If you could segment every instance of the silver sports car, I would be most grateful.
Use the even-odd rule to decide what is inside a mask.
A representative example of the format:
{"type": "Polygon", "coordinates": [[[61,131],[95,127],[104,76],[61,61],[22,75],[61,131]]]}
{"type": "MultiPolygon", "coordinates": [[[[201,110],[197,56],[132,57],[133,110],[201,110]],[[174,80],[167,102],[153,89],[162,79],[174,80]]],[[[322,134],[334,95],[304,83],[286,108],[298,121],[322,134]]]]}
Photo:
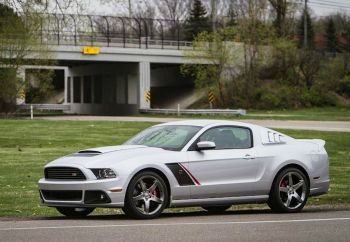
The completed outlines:
{"type": "Polygon", "coordinates": [[[43,205],[54,207],[65,216],[78,217],[89,215],[96,207],[121,208],[129,217],[140,218],[154,218],[160,215],[165,208],[172,207],[199,206],[211,212],[223,212],[233,204],[258,203],[267,203],[272,210],[280,212],[298,212],[305,206],[308,197],[327,193],[329,186],[329,164],[327,152],[324,147],[326,141],[315,139],[296,139],[270,129],[255,125],[238,122],[210,120],[194,120],[167,123],[154,126],[143,131],[122,145],[83,150],[55,160],[45,166],[44,177],[39,182],[40,195],[43,205]]]}

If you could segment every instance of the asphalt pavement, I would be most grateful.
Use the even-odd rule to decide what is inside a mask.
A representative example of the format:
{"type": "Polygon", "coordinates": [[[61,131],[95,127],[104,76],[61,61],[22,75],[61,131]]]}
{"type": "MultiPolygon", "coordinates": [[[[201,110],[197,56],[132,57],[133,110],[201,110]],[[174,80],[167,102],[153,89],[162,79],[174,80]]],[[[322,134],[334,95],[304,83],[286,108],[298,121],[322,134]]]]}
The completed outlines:
{"type": "MultiPolygon", "coordinates": [[[[285,120],[238,120],[238,121],[255,124],[271,128],[289,129],[310,130],[325,131],[346,132],[350,132],[350,122],[346,121],[321,121],[285,120]]],[[[145,117],[123,116],[95,116],[73,115],[65,115],[61,116],[53,116],[41,117],[38,119],[53,120],[61,120],[84,121],[108,121],[131,122],[153,122],[158,123],[169,122],[173,121],[186,120],[181,118],[163,117],[145,117]]]]}
{"type": "Polygon", "coordinates": [[[6,242],[15,241],[51,242],[60,241],[82,241],[86,242],[93,241],[121,241],[129,242],[136,241],[141,242],[154,241],[199,241],[203,242],[222,241],[323,241],[350,241],[350,209],[338,210],[321,208],[313,210],[309,208],[298,214],[275,214],[268,210],[255,210],[229,211],[224,214],[211,215],[205,212],[171,213],[165,213],[160,218],[152,220],[132,220],[123,215],[97,216],[90,216],[85,219],[67,219],[63,217],[54,217],[27,219],[0,219],[0,241],[6,242]]]}

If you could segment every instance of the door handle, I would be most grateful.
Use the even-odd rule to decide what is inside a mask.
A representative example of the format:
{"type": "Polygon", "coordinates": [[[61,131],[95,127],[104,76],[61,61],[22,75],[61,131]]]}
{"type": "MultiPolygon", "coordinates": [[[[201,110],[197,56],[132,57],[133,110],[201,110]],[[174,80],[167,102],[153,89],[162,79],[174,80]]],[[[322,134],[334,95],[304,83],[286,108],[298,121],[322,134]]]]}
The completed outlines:
{"type": "Polygon", "coordinates": [[[248,160],[254,159],[256,158],[252,155],[248,154],[246,154],[243,159],[248,160]]]}

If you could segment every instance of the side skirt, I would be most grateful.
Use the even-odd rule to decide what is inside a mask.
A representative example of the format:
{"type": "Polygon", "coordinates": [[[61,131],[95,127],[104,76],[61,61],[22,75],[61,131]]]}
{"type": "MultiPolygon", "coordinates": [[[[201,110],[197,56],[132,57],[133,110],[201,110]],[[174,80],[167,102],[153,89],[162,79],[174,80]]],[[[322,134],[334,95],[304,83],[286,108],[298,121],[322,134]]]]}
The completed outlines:
{"type": "Polygon", "coordinates": [[[260,203],[266,203],[269,197],[268,195],[260,195],[258,196],[253,196],[235,197],[215,198],[196,199],[176,200],[172,200],[172,201],[169,207],[187,207],[192,206],[211,205],[216,205],[235,204],[239,204],[260,203]]]}

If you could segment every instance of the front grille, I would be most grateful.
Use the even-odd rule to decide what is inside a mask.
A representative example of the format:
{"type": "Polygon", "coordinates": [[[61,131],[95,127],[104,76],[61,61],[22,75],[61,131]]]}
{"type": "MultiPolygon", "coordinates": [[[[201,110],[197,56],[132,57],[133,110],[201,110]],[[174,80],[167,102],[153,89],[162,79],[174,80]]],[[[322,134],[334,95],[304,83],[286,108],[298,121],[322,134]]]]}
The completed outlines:
{"type": "Polygon", "coordinates": [[[48,167],[50,168],[46,168],[44,172],[45,173],[45,177],[46,179],[71,180],[86,180],[86,178],[82,171],[77,168],[69,167],[48,167]]]}
{"type": "Polygon", "coordinates": [[[41,190],[41,194],[42,194],[45,200],[62,201],[81,201],[82,199],[82,191],[80,190],[67,190],[63,191],[51,190],[41,190]]]}

